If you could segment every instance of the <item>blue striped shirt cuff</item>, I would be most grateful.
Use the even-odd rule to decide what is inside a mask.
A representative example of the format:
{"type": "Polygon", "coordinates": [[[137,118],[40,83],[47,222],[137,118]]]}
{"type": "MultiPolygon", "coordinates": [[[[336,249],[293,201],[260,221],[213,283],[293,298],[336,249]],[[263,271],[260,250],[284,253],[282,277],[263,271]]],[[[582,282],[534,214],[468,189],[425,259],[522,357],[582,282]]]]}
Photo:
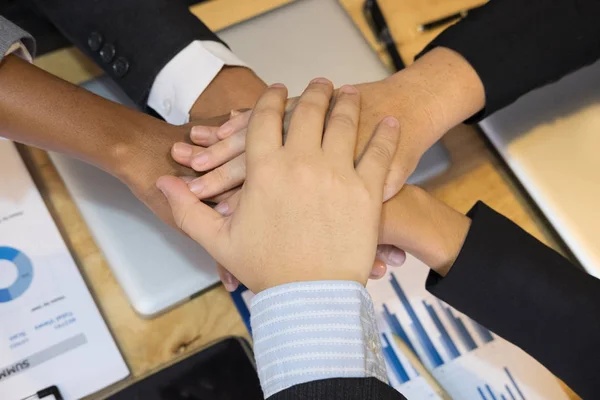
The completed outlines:
{"type": "Polygon", "coordinates": [[[364,287],[358,283],[345,281],[317,281],[286,284],[263,291],[253,298],[250,306],[255,354],[260,381],[266,398],[289,387],[307,382],[331,378],[350,378],[373,377],[387,383],[387,375],[372,300],[364,287]]]}

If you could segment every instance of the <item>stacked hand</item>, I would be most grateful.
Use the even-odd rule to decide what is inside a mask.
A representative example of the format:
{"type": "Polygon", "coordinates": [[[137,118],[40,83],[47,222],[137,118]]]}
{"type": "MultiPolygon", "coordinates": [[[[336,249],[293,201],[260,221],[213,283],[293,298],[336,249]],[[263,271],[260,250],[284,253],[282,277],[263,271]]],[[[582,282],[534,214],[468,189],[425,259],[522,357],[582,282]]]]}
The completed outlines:
{"type": "Polygon", "coordinates": [[[325,119],[333,90],[332,84],[325,80],[314,80],[300,99],[291,119],[287,141],[283,146],[282,133],[287,91],[282,85],[274,85],[261,97],[253,112],[248,125],[246,146],[247,178],[239,193],[236,208],[222,215],[200,201],[183,180],[175,177],[162,177],[157,184],[171,205],[176,224],[185,232],[200,243],[223,265],[255,292],[284,283],[302,280],[350,280],[367,283],[378,240],[384,182],[399,139],[399,122],[393,118],[387,118],[381,123],[356,167],[353,162],[360,110],[360,93],[353,87],[344,87],[339,91],[324,134],[325,119]]]}

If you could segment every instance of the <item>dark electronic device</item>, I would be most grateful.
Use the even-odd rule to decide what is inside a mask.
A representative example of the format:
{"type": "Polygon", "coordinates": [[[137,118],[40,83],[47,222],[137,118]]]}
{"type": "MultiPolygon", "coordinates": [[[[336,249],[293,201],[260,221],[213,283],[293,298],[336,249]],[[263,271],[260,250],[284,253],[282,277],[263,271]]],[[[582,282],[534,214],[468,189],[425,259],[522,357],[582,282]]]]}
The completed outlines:
{"type": "Polygon", "coordinates": [[[397,49],[395,41],[391,34],[389,27],[378,4],[377,0],[366,0],[363,6],[363,12],[377,40],[385,46],[386,50],[392,61],[396,71],[404,69],[405,65],[397,49]]]}
{"type": "Polygon", "coordinates": [[[255,367],[250,346],[243,338],[233,337],[219,342],[165,369],[160,371],[112,396],[108,400],[260,400],[264,399],[255,367]]]}

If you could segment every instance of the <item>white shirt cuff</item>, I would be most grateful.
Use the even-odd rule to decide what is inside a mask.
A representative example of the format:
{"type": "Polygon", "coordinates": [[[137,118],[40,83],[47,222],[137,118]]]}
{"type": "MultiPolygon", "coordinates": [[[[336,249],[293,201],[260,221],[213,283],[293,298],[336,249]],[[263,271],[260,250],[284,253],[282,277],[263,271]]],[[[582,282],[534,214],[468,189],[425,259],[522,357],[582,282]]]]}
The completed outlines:
{"type": "Polygon", "coordinates": [[[152,108],[168,122],[172,124],[179,125],[189,122],[189,112],[195,102],[224,66],[247,66],[233,52],[220,42],[210,41],[193,41],[173,58],[160,72],[157,76],[150,91],[147,105],[152,108]]]}
{"type": "Polygon", "coordinates": [[[374,377],[387,383],[387,375],[372,300],[364,287],[357,282],[335,281],[316,281],[286,284],[266,290],[256,295],[251,302],[251,321],[256,362],[261,385],[266,398],[292,386],[312,381],[333,378],[357,378],[374,377]]]}
{"type": "Polygon", "coordinates": [[[27,61],[31,63],[33,59],[26,47],[22,42],[18,41],[18,42],[13,43],[9,48],[5,55],[14,54],[27,61]]]}

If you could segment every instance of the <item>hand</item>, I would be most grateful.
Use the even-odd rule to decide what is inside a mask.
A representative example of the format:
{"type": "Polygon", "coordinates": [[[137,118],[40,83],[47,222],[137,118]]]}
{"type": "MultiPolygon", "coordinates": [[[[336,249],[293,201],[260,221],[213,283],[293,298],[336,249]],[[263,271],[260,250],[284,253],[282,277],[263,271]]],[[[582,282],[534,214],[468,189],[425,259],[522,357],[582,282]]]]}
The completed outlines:
{"type": "MultiPolygon", "coordinates": [[[[188,141],[190,125],[174,126],[154,118],[141,118],[133,132],[129,132],[127,139],[116,148],[110,163],[105,169],[126,184],[134,194],[160,218],[174,227],[171,211],[164,197],[156,188],[155,181],[161,176],[168,174],[190,179],[199,176],[197,172],[173,161],[170,153],[175,143],[183,143],[188,141]]],[[[208,126],[213,125],[218,126],[228,119],[229,115],[206,119],[201,122],[208,126]]]]}
{"type": "Polygon", "coordinates": [[[286,92],[282,85],[274,85],[259,99],[249,125],[247,149],[248,177],[240,192],[239,204],[232,215],[222,216],[198,200],[182,180],[174,177],[163,177],[156,183],[169,200],[177,225],[201,244],[255,293],[284,283],[308,280],[352,280],[365,284],[375,255],[378,233],[384,180],[398,142],[399,124],[395,118],[386,118],[379,126],[358,166],[354,168],[353,157],[360,107],[358,90],[346,86],[339,92],[326,130],[323,137],[324,122],[333,88],[327,80],[315,80],[307,88],[293,114],[287,142],[283,147],[281,138],[286,92]]]}
{"type": "MultiPolygon", "coordinates": [[[[401,123],[402,133],[397,151],[386,181],[385,201],[399,191],[408,177],[414,170],[423,153],[451,128],[480,110],[485,104],[483,85],[474,69],[456,52],[443,48],[435,48],[404,70],[382,81],[357,85],[363,100],[356,151],[355,155],[359,156],[371,137],[374,128],[384,115],[395,115],[401,123]]],[[[245,170],[243,154],[245,129],[249,114],[233,119],[218,129],[195,128],[191,136],[198,145],[209,146],[219,140],[224,140],[198,155],[198,161],[191,166],[198,171],[213,171],[198,179],[191,187],[203,198],[212,196],[240,185],[244,180],[245,170]]],[[[288,103],[288,109],[293,109],[295,98],[288,103]]]]}

